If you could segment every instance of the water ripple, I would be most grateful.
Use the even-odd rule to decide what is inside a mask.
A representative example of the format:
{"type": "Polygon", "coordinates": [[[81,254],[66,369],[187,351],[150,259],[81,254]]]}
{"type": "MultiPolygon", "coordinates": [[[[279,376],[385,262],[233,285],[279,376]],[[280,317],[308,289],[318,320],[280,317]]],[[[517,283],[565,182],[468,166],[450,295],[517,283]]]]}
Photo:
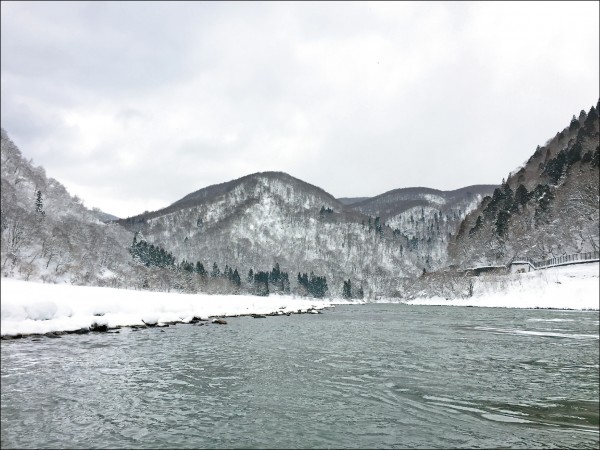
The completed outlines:
{"type": "Polygon", "coordinates": [[[404,448],[511,447],[515,448],[598,447],[598,339],[597,316],[584,312],[537,311],[374,305],[339,307],[320,316],[299,315],[262,321],[242,317],[229,320],[226,327],[181,325],[162,329],[124,330],[119,334],[66,335],[61,339],[2,341],[2,448],[200,448],[404,448]]]}

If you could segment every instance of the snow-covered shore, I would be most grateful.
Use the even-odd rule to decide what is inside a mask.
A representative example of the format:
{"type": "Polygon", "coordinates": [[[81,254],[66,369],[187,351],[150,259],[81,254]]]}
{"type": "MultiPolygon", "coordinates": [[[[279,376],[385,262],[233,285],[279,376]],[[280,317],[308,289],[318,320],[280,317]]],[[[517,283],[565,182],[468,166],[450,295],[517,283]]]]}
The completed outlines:
{"type": "Polygon", "coordinates": [[[106,325],[110,328],[155,323],[190,322],[194,317],[202,318],[258,314],[282,314],[302,311],[317,310],[333,306],[333,301],[279,296],[262,297],[239,295],[199,295],[142,291],[95,287],[86,287],[63,284],[47,284],[2,278],[1,283],[1,336],[40,334],[57,331],[69,331],[88,328],[94,324],[106,325]]]}
{"type": "MultiPolygon", "coordinates": [[[[110,327],[142,325],[149,323],[189,322],[195,317],[205,318],[257,314],[280,314],[321,309],[350,302],[341,299],[323,300],[278,296],[261,297],[242,295],[199,295],[126,290],[108,288],[75,286],[66,284],[46,284],[1,278],[1,336],[39,334],[58,331],[86,329],[95,324],[110,327]]],[[[474,286],[474,294],[471,298],[457,299],[431,298],[410,300],[407,304],[418,305],[431,305],[595,310],[599,310],[599,263],[580,264],[509,276],[477,277],[474,286]]]]}
{"type": "Polygon", "coordinates": [[[473,287],[474,296],[467,298],[454,299],[436,298],[422,298],[406,302],[415,305],[434,305],[521,308],[543,308],[558,309],[599,310],[599,266],[597,262],[557,267],[525,273],[505,276],[483,276],[477,277],[473,287]]]}

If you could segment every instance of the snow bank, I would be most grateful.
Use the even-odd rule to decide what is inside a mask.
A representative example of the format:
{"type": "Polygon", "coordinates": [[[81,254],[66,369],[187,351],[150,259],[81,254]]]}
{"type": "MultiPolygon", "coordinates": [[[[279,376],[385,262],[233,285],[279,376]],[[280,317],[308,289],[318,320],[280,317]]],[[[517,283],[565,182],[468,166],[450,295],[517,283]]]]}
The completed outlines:
{"type": "Polygon", "coordinates": [[[411,300],[406,303],[417,305],[435,305],[528,308],[543,308],[589,310],[599,310],[599,263],[588,263],[576,265],[557,267],[509,276],[480,276],[474,285],[474,293],[473,297],[461,299],[432,298],[411,300]]]}
{"type": "Polygon", "coordinates": [[[333,306],[332,301],[281,296],[260,297],[252,296],[183,294],[127,290],[109,288],[76,286],[65,284],[47,284],[23,281],[7,278],[1,278],[1,335],[32,334],[41,334],[53,331],[70,331],[89,327],[94,323],[111,327],[135,325],[141,325],[145,323],[188,322],[195,317],[226,316],[296,312],[333,306]]]}
{"type": "MultiPolygon", "coordinates": [[[[363,302],[349,302],[342,300],[323,300],[278,296],[262,297],[252,296],[181,294],[75,286],[67,284],[46,284],[3,278],[1,282],[1,335],[41,334],[53,331],[69,331],[88,328],[94,324],[111,327],[173,322],[190,322],[194,317],[229,316],[259,314],[283,313],[323,309],[338,304],[363,302]]],[[[591,263],[560,267],[510,276],[478,277],[474,287],[474,297],[448,300],[441,298],[417,299],[406,302],[415,305],[432,305],[531,308],[599,310],[599,263],[591,263]]]]}

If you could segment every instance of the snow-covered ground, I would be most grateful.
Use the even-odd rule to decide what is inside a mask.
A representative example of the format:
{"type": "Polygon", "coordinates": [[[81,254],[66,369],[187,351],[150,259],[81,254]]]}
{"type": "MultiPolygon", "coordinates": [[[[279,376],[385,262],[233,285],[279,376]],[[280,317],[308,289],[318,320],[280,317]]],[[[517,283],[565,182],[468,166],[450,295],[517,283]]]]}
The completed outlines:
{"type": "MultiPolygon", "coordinates": [[[[1,335],[32,334],[41,334],[53,331],[67,331],[90,327],[94,323],[111,327],[137,325],[147,323],[188,322],[195,317],[233,316],[237,315],[281,313],[316,310],[350,302],[342,300],[323,300],[277,296],[264,297],[225,295],[198,295],[141,291],[94,287],[84,287],[65,284],[46,284],[1,278],[1,335]]],[[[478,306],[487,307],[575,309],[599,310],[599,263],[579,264],[509,276],[481,276],[476,279],[473,298],[447,300],[442,298],[418,299],[407,302],[416,305],[478,306]]]]}
{"type": "Polygon", "coordinates": [[[140,325],[145,323],[188,322],[195,317],[207,319],[216,316],[231,316],[249,314],[263,314],[292,312],[323,309],[334,305],[332,301],[281,296],[271,296],[267,297],[228,295],[196,295],[75,286],[67,284],[47,284],[2,278],[1,283],[1,335],[32,334],[41,334],[53,331],[67,331],[90,327],[94,323],[110,327],[140,325]]]}
{"type": "Polygon", "coordinates": [[[525,273],[506,276],[490,276],[482,275],[476,279],[473,288],[474,295],[469,298],[448,300],[441,298],[416,299],[406,303],[418,305],[480,306],[486,307],[531,308],[576,309],[581,310],[599,310],[599,263],[587,263],[582,264],[557,267],[525,273]]]}

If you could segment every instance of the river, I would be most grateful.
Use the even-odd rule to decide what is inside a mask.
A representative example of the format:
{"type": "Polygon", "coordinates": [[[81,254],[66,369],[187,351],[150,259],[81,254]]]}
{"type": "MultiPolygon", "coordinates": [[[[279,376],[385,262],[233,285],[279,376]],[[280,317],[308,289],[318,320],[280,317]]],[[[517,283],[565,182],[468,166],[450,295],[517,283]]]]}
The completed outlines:
{"type": "Polygon", "coordinates": [[[228,325],[181,325],[135,331],[126,328],[117,333],[99,333],[1,342],[1,448],[458,448],[487,447],[536,448],[597,448],[599,444],[599,312],[367,304],[339,306],[321,313],[255,319],[248,317],[228,318],[228,325]]]}

